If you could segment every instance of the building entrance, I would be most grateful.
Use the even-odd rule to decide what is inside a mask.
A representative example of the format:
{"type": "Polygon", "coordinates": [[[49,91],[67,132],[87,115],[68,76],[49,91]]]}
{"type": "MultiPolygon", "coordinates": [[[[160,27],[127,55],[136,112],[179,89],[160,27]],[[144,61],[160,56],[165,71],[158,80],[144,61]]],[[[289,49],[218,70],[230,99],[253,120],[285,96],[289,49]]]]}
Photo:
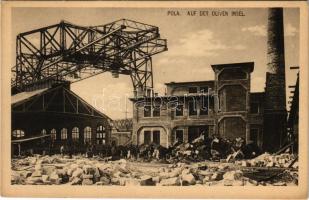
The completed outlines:
{"type": "Polygon", "coordinates": [[[188,142],[192,142],[193,140],[197,138],[202,134],[205,136],[203,137],[208,137],[209,126],[190,126],[188,129],[188,142]]]}

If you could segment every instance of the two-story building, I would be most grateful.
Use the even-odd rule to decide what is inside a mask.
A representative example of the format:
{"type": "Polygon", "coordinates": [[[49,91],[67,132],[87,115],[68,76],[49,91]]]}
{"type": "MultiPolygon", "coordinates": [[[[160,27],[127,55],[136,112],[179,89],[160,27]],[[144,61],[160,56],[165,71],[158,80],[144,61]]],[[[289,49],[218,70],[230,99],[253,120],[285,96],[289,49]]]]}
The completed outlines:
{"type": "Polygon", "coordinates": [[[184,82],[174,82],[166,83],[167,91],[164,96],[142,97],[131,99],[134,104],[133,109],[133,143],[138,144],[145,144],[156,143],[167,147],[176,141],[190,142],[201,135],[210,136],[215,133],[227,138],[233,139],[237,137],[243,137],[247,142],[250,140],[254,141],[260,146],[262,146],[263,118],[263,105],[264,93],[250,93],[250,76],[255,65],[252,61],[247,63],[220,64],[211,66],[215,74],[215,80],[206,81],[184,82]]]}

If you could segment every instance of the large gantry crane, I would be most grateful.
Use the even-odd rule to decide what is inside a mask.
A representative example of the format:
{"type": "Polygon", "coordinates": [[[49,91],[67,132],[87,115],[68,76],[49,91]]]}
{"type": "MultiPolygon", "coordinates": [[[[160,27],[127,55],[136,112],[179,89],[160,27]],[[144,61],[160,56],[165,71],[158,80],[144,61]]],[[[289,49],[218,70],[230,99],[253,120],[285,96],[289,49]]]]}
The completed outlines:
{"type": "Polygon", "coordinates": [[[152,55],[154,55],[167,50],[167,43],[166,39],[161,39],[158,27],[126,19],[123,19],[104,25],[85,27],[62,21],[58,24],[53,25],[22,33],[17,36],[16,43],[16,64],[12,69],[13,76],[11,86],[13,94],[29,90],[29,88],[45,84],[49,81],[54,81],[59,82],[64,81],[75,82],[106,72],[111,72],[114,78],[118,78],[119,74],[130,75],[133,85],[135,96],[143,96],[151,94],[153,89],[152,55]]]}

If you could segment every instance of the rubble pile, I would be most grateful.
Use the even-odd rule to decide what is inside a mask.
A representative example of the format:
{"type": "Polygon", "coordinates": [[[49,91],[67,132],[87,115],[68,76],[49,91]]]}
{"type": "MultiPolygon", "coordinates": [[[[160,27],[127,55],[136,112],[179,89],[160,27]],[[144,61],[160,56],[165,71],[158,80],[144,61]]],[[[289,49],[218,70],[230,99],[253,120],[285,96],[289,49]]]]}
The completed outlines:
{"type": "Polygon", "coordinates": [[[298,169],[298,165],[297,156],[293,154],[283,153],[285,154],[276,155],[272,155],[266,152],[266,153],[263,154],[253,159],[247,160],[239,160],[235,161],[236,166],[237,165],[240,165],[244,167],[272,167],[285,168],[289,168],[298,169]]]}
{"type": "Polygon", "coordinates": [[[228,162],[233,162],[237,160],[246,159],[250,159],[255,157],[261,154],[261,151],[257,145],[257,144],[251,141],[246,144],[244,139],[239,137],[232,140],[227,139],[216,135],[209,137],[205,137],[202,133],[201,136],[190,142],[184,142],[186,143],[176,141],[172,146],[166,148],[157,144],[143,144],[136,147],[137,151],[137,160],[147,162],[155,160],[164,163],[171,163],[186,162],[184,163],[198,162],[206,160],[216,161],[225,160],[228,162]]]}
{"type": "Polygon", "coordinates": [[[29,157],[22,159],[16,159],[12,160],[12,165],[11,184],[38,185],[57,185],[61,184],[74,185],[117,185],[126,186],[130,185],[151,186],[190,186],[194,185],[215,186],[241,186],[286,185],[297,185],[298,176],[297,167],[297,162],[293,163],[292,167],[281,169],[294,159],[294,155],[284,154],[276,156],[265,154],[254,159],[233,163],[223,162],[215,162],[207,161],[187,164],[179,162],[174,164],[148,163],[131,162],[124,159],[113,161],[102,160],[95,158],[87,158],[83,156],[75,156],[71,158],[63,157],[59,155],[49,156],[41,156],[29,157]],[[263,174],[264,178],[256,179],[256,173],[262,173],[257,170],[258,166],[270,166],[269,162],[275,166],[281,167],[280,170],[270,171],[274,174],[263,174]],[[255,169],[251,169],[254,165],[255,169]]]}

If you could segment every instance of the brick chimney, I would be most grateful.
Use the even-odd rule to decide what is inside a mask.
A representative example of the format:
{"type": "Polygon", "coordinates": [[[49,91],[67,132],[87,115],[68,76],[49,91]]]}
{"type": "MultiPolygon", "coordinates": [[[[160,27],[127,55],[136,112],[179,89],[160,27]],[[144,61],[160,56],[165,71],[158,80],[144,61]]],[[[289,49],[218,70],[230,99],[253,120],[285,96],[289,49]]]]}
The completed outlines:
{"type": "Polygon", "coordinates": [[[286,104],[285,71],[284,44],[284,33],[283,12],[283,8],[270,8],[268,14],[268,45],[267,52],[268,60],[266,77],[265,100],[264,132],[264,146],[265,150],[273,152],[279,149],[283,144],[286,132],[286,116],[287,118],[286,104]]]}

